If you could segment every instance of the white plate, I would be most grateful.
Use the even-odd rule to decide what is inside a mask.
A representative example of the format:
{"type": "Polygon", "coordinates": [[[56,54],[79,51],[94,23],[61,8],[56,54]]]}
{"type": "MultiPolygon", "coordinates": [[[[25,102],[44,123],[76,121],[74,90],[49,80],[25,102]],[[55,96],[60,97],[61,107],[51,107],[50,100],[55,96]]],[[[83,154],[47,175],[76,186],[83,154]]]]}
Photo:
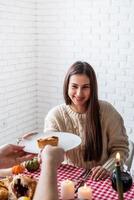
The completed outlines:
{"type": "Polygon", "coordinates": [[[23,141],[24,147],[25,145],[24,151],[31,153],[39,153],[40,151],[40,150],[37,145],[37,139],[42,138],[48,137],[51,136],[58,136],[59,140],[58,146],[63,148],[66,152],[67,151],[76,147],[81,144],[81,138],[78,136],[74,134],[65,132],[48,132],[46,133],[38,133],[38,134],[33,136],[32,139],[30,136],[30,139],[24,139],[23,141]]]}

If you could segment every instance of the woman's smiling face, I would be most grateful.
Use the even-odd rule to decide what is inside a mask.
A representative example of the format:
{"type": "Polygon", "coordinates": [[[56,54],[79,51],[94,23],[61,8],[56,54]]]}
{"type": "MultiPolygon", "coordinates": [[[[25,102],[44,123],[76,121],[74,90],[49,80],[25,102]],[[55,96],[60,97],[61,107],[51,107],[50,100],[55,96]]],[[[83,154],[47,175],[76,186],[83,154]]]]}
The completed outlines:
{"type": "Polygon", "coordinates": [[[75,74],[70,77],[68,89],[68,95],[70,98],[72,102],[71,105],[73,109],[77,112],[85,112],[86,110],[87,101],[89,100],[90,96],[90,81],[88,76],[84,74],[75,74]]]}

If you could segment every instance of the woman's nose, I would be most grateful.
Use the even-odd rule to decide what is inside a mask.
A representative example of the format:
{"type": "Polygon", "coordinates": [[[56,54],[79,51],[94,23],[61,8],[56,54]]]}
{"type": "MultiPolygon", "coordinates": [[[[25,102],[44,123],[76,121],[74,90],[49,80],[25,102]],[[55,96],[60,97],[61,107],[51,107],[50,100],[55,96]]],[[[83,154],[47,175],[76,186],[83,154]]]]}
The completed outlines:
{"type": "Polygon", "coordinates": [[[81,96],[81,92],[82,94],[81,88],[78,88],[77,91],[77,96],[81,96]]]}

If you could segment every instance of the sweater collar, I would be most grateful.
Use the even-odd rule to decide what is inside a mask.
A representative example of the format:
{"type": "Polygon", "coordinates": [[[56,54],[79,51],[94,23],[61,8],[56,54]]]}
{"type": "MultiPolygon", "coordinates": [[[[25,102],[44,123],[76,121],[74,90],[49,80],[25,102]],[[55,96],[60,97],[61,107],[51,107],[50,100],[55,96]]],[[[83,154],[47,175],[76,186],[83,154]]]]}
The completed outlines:
{"type": "Polygon", "coordinates": [[[86,114],[84,113],[80,113],[73,111],[71,107],[69,106],[71,105],[66,105],[67,111],[69,114],[75,117],[81,118],[85,118],[86,116],[86,114]]]}

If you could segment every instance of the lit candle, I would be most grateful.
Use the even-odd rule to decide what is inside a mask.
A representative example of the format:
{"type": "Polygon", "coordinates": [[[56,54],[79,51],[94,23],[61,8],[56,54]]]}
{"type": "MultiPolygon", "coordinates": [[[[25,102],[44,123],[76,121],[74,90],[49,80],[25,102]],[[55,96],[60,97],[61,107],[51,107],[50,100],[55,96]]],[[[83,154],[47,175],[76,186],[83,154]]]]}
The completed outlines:
{"type": "Polygon", "coordinates": [[[91,187],[87,186],[86,187],[86,183],[85,185],[79,188],[78,191],[78,199],[86,199],[91,200],[92,198],[92,191],[91,187]]]}
{"type": "Polygon", "coordinates": [[[74,183],[74,182],[69,180],[65,180],[61,182],[61,198],[65,200],[74,199],[75,190],[74,183]]]}
{"type": "Polygon", "coordinates": [[[116,173],[116,185],[118,194],[118,198],[119,200],[123,200],[123,187],[121,177],[120,161],[120,154],[118,153],[117,152],[116,157],[115,171],[116,173]]]}

